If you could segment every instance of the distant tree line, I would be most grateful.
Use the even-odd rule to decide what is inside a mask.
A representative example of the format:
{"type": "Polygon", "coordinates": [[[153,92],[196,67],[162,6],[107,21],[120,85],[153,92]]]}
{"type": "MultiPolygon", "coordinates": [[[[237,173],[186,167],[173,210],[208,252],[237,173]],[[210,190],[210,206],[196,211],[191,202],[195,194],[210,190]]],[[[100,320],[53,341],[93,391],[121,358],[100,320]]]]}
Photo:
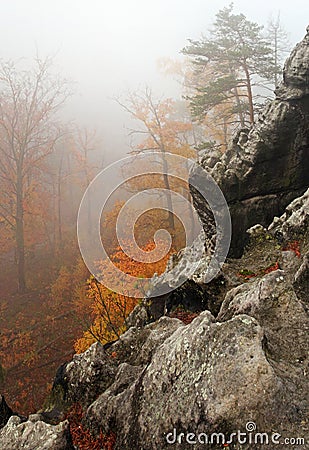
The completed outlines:
{"type": "Polygon", "coordinates": [[[88,154],[95,145],[95,138],[94,134],[63,123],[60,119],[58,113],[70,94],[69,83],[52,73],[52,61],[48,58],[44,60],[36,59],[31,69],[23,70],[13,62],[0,62],[0,243],[2,252],[15,248],[18,284],[18,290],[23,293],[26,289],[26,265],[25,258],[26,252],[38,245],[46,245],[53,254],[62,248],[65,229],[74,227],[76,211],[81,193],[92,177],[95,169],[88,154]]]}

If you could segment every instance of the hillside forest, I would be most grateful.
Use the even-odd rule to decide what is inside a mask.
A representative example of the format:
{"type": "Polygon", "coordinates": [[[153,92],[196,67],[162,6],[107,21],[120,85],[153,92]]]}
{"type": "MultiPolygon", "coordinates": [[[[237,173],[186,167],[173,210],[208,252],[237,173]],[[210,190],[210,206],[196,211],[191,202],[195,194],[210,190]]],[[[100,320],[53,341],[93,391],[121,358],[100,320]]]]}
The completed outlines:
{"type": "MultiPolygon", "coordinates": [[[[107,166],[104,143],[96,130],[64,119],[62,112],[66,102],[74,95],[74,85],[55,71],[54,58],[36,58],[26,65],[23,60],[13,61],[0,60],[0,341],[0,388],[13,409],[24,415],[39,409],[51,388],[56,369],[75,354],[83,352],[94,342],[108,343],[118,338],[126,329],[126,318],[140,300],[132,296],[113,292],[97,281],[88,271],[79,252],[76,229],[78,209],[85,190],[95,176],[107,166]]],[[[164,164],[165,152],[196,160],[203,152],[214,150],[224,153],[235,133],[249,128],[254,122],[262,106],[274,96],[274,90],[281,80],[282,65],[290,46],[286,32],[281,25],[279,17],[266,24],[259,24],[242,14],[235,13],[232,4],[220,10],[213,19],[212,27],[198,40],[183,42],[182,60],[160,59],[160,72],[178,80],[182,92],[179,98],[158,97],[149,85],[137,91],[127,91],[114,99],[126,113],[131,125],[128,134],[130,155],[139,155],[151,150],[158,151],[164,164]]],[[[133,178],[135,167],[124,164],[122,170],[124,179],[130,178],[110,200],[100,221],[101,239],[113,264],[125,273],[146,278],[164,272],[170,256],[186,246],[186,238],[182,224],[173,214],[159,208],[149,210],[140,216],[134,227],[135,240],[145,252],[155,248],[153,237],[157,229],[167,229],[172,237],[172,244],[168,253],[156,263],[137,262],[125,253],[119,244],[115,230],[118,215],[127,198],[148,188],[157,187],[184,193],[190,202],[188,185],[173,178],[162,175],[151,176],[152,167],[143,168],[150,176],[133,178]]],[[[180,310],[174,314],[185,321],[190,321],[190,314],[180,310]]],[[[101,272],[106,271],[106,260],[99,262],[101,272]]],[[[89,204],[89,218],[94,213],[89,204]]],[[[89,220],[89,237],[93,231],[89,220]]],[[[134,214],[133,210],[127,209],[127,215],[134,214]]]]}

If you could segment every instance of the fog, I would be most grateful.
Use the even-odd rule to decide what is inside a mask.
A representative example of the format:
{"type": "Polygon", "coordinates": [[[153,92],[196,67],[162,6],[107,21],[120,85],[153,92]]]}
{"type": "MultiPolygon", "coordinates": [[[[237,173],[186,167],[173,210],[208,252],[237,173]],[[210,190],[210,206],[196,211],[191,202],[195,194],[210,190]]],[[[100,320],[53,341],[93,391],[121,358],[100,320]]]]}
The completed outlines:
{"type": "MultiPolygon", "coordinates": [[[[129,89],[134,90],[147,85],[151,86],[155,94],[176,97],[180,95],[180,89],[176,81],[159,73],[157,62],[160,57],[181,58],[180,51],[186,44],[188,38],[198,39],[210,26],[217,11],[223,7],[228,5],[228,1],[192,0],[157,0],[153,2],[138,0],[116,0],[112,1],[100,0],[43,0],[2,0],[0,19],[1,59],[33,58],[37,54],[42,58],[53,54],[56,68],[64,77],[73,81],[75,94],[67,104],[65,114],[68,119],[73,119],[85,126],[96,128],[102,139],[102,146],[107,162],[128,151],[127,127],[130,122],[129,118],[112,99],[129,89]]],[[[242,0],[234,2],[234,13],[244,13],[249,19],[265,25],[271,15],[276,16],[280,10],[281,24],[288,32],[292,46],[302,38],[308,25],[309,9],[307,0],[299,0],[283,3],[282,0],[251,2],[242,0]]]]}

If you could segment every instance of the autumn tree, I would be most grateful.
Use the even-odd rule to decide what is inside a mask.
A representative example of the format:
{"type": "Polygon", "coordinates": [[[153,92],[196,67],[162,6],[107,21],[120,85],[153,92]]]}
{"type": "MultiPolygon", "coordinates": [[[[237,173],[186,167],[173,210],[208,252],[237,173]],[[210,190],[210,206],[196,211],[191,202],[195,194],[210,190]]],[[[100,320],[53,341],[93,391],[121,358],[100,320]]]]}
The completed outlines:
{"type": "MultiPolygon", "coordinates": [[[[170,249],[165,253],[165,241],[158,240],[154,242],[153,238],[156,231],[164,226],[164,218],[160,211],[153,209],[140,216],[134,226],[134,235],[139,248],[145,252],[145,259],[141,261],[134,257],[134,249],[132,245],[132,235],[130,229],[123,237],[126,247],[130,247],[129,256],[119,244],[116,232],[116,222],[124,202],[116,201],[112,208],[104,213],[101,225],[101,235],[102,243],[107,255],[115,266],[120,269],[123,274],[123,280],[121,276],[115,280],[105,259],[98,262],[98,274],[103,273],[105,281],[109,279],[110,285],[119,286],[122,294],[115,292],[101,284],[93,276],[88,279],[86,296],[74,277],[75,270],[70,274],[68,270],[63,270],[53,288],[56,297],[74,295],[74,308],[80,321],[87,325],[83,336],[76,342],[75,349],[78,353],[84,351],[94,342],[99,341],[105,343],[118,338],[126,328],[126,318],[137,304],[141,295],[140,284],[127,282],[127,274],[137,279],[144,278],[150,279],[155,273],[160,274],[164,271],[170,256],[185,246],[185,239],[183,227],[179,219],[175,217],[176,234],[177,238],[172,241],[170,249]],[[88,319],[92,315],[92,323],[86,324],[88,319]],[[154,256],[154,249],[160,257],[154,256]]],[[[130,215],[135,216],[134,211],[131,206],[126,209],[124,220],[130,223],[130,215]]]]}
{"type": "MultiPolygon", "coordinates": [[[[91,302],[91,307],[93,315],[93,322],[83,334],[81,338],[77,340],[74,347],[76,352],[80,353],[84,351],[93,343],[98,341],[104,344],[119,338],[122,333],[126,330],[126,319],[130,313],[138,303],[139,299],[134,292],[128,292],[125,294],[121,294],[111,291],[91,276],[88,281],[87,297],[91,302]]],[[[130,257],[118,246],[111,258],[114,264],[126,274],[140,278],[151,278],[155,273],[160,274],[164,271],[169,258],[175,250],[173,248],[159,260],[155,262],[151,262],[151,255],[149,261],[139,262],[130,257]]],[[[150,241],[141,248],[146,252],[151,252],[155,247],[155,243],[150,241]]],[[[101,261],[100,266],[100,270],[105,273],[108,267],[105,261],[101,261]]]]}
{"type": "MultiPolygon", "coordinates": [[[[141,247],[145,246],[153,237],[157,230],[164,228],[166,220],[164,212],[166,212],[158,208],[151,208],[139,217],[134,226],[133,230],[128,228],[126,234],[122,237],[127,241],[132,238],[132,231],[137,244],[141,247]]],[[[116,251],[119,246],[117,235],[117,219],[122,208],[125,204],[125,202],[116,201],[111,209],[105,212],[104,212],[101,223],[101,238],[103,246],[108,256],[112,256],[116,251]]],[[[185,231],[179,219],[175,216],[174,220],[175,224],[175,234],[172,245],[177,251],[186,246],[186,242],[185,231]]],[[[136,215],[132,207],[126,208],[126,210],[124,219],[126,223],[131,223],[131,218],[136,215]]]]}
{"type": "MultiPolygon", "coordinates": [[[[138,135],[142,137],[138,143],[134,142],[133,146],[132,153],[137,155],[149,151],[157,151],[161,156],[162,186],[165,189],[164,194],[166,198],[168,211],[168,224],[172,232],[175,228],[175,225],[171,192],[173,183],[168,174],[169,170],[166,153],[176,154],[188,158],[193,158],[195,154],[192,143],[192,125],[190,121],[182,120],[177,116],[176,103],[171,99],[155,99],[150,89],[148,87],[142,92],[130,93],[125,102],[118,100],[118,103],[141,125],[137,128],[130,130],[130,136],[138,135]]],[[[141,179],[131,179],[130,184],[136,190],[140,190],[151,187],[153,181],[158,188],[158,177],[152,177],[152,182],[146,176],[141,179]]],[[[145,173],[150,172],[152,168],[145,168],[145,173]]],[[[131,169],[127,168],[129,174],[131,169]]]]}
{"type": "Polygon", "coordinates": [[[231,111],[237,112],[240,124],[243,128],[249,121],[250,125],[254,122],[255,102],[253,88],[269,83],[273,77],[275,66],[270,42],[262,34],[263,27],[254,22],[250,21],[242,14],[234,14],[232,4],[218,12],[210,34],[198,41],[189,40],[190,44],[182,52],[191,58],[197,72],[201,73],[207,69],[212,75],[206,85],[196,87],[196,93],[191,97],[190,102],[192,113],[196,118],[200,118],[217,105],[228,102],[233,107],[231,111]]]}
{"type": "Polygon", "coordinates": [[[32,182],[41,170],[40,166],[45,157],[53,151],[55,144],[61,133],[55,118],[56,114],[68,95],[67,83],[51,74],[51,60],[47,59],[43,61],[38,59],[31,70],[19,70],[13,62],[2,63],[0,67],[0,181],[1,191],[0,216],[13,230],[16,244],[19,292],[23,292],[26,288],[25,273],[25,235],[24,226],[25,204],[33,186],[32,182]]]}
{"type": "Polygon", "coordinates": [[[230,139],[239,123],[239,117],[235,110],[235,106],[233,98],[227,97],[225,101],[215,104],[208,108],[207,113],[204,109],[198,110],[199,106],[197,104],[194,114],[190,114],[190,106],[192,112],[192,103],[190,104],[190,100],[192,95],[198,88],[201,89],[213,80],[213,71],[210,65],[202,71],[196,71],[193,65],[189,58],[174,60],[170,58],[161,58],[158,63],[161,73],[168,76],[173,76],[181,86],[183,94],[182,107],[182,116],[186,117],[186,122],[191,122],[193,142],[194,148],[198,151],[207,148],[218,148],[222,153],[226,150],[230,139]]]}

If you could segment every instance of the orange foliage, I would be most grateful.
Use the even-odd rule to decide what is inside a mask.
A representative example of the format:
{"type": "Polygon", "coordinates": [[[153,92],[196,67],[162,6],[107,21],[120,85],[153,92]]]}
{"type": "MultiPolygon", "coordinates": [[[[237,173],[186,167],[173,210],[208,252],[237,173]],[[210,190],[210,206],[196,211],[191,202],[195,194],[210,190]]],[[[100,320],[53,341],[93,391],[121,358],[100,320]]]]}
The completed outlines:
{"type": "MultiPolygon", "coordinates": [[[[85,351],[93,343],[98,341],[104,344],[118,338],[125,330],[125,320],[140,300],[133,295],[138,293],[131,291],[131,296],[119,294],[110,290],[98,282],[93,276],[88,281],[88,289],[87,296],[92,302],[92,310],[94,318],[93,322],[89,329],[83,333],[83,337],[77,340],[74,346],[75,351],[78,353],[85,351]]],[[[124,273],[139,278],[151,278],[155,273],[160,274],[164,271],[168,260],[173,252],[172,248],[162,259],[156,262],[138,262],[126,255],[119,246],[112,258],[113,263],[124,273]]],[[[146,252],[150,252],[154,250],[155,246],[154,242],[150,242],[141,248],[146,252]]],[[[100,262],[100,270],[106,275],[108,268],[107,261],[100,262]]],[[[160,242],[158,246],[160,250],[160,242]]]]}
{"type": "Polygon", "coordinates": [[[264,274],[267,274],[277,270],[280,268],[279,265],[279,264],[277,261],[276,263],[270,266],[264,270],[264,274]]]}
{"type": "Polygon", "coordinates": [[[170,313],[169,316],[172,318],[176,318],[180,320],[185,324],[187,325],[191,323],[197,316],[198,318],[199,313],[196,312],[186,311],[179,308],[170,313]]]}
{"type": "Polygon", "coordinates": [[[283,249],[283,251],[290,251],[294,252],[297,257],[300,258],[301,256],[300,248],[300,244],[299,241],[291,241],[293,242],[289,242],[283,249]]]}
{"type": "MultiPolygon", "coordinates": [[[[170,234],[172,238],[172,246],[177,251],[186,246],[186,240],[185,231],[183,225],[176,215],[174,218],[174,229],[169,228],[168,217],[166,211],[158,208],[152,208],[141,215],[135,223],[133,232],[136,242],[141,248],[149,243],[157,230],[162,229],[166,229],[170,234]]],[[[103,246],[107,254],[112,258],[118,250],[119,246],[116,230],[117,219],[120,211],[124,204],[123,202],[116,201],[111,209],[103,215],[103,218],[101,228],[101,237],[103,246]]],[[[126,210],[125,223],[131,223],[130,217],[134,212],[132,208],[131,209],[127,208],[126,210]]],[[[132,239],[131,232],[128,228],[128,233],[123,237],[128,241],[132,239]]]]}
{"type": "Polygon", "coordinates": [[[70,426],[70,431],[72,436],[73,444],[80,450],[113,450],[115,445],[116,437],[114,433],[109,433],[108,435],[104,435],[101,431],[97,437],[93,437],[88,429],[85,428],[82,424],[83,416],[83,412],[82,408],[80,404],[74,404],[67,413],[65,418],[68,419],[70,426]]]}

